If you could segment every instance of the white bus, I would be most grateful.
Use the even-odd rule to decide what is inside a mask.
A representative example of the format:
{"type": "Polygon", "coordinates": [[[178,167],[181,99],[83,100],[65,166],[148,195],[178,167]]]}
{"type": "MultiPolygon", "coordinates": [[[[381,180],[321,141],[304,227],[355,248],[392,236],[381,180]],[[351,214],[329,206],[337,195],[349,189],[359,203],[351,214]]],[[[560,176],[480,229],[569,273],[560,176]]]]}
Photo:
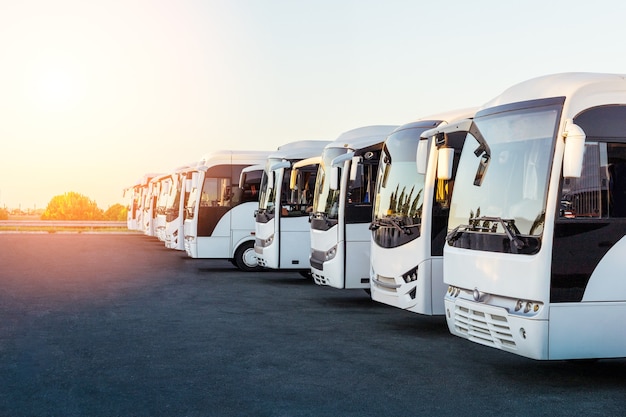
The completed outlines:
{"type": "Polygon", "coordinates": [[[184,229],[185,207],[191,188],[193,172],[196,172],[196,164],[191,164],[178,168],[171,176],[171,183],[167,200],[165,212],[165,246],[168,248],[183,251],[185,250],[184,239],[184,229]]]}
{"type": "Polygon", "coordinates": [[[150,173],[146,174],[132,186],[125,189],[123,195],[128,200],[127,209],[127,228],[130,230],[143,231],[144,225],[144,208],[149,184],[152,178],[159,174],[150,173]]]}
{"type": "Polygon", "coordinates": [[[310,235],[309,213],[312,205],[316,174],[322,152],[329,141],[298,141],[281,146],[277,152],[270,154],[265,165],[260,189],[259,206],[256,215],[256,238],[254,247],[258,264],[263,267],[275,269],[291,269],[305,271],[309,275],[310,235]]]}
{"type": "Polygon", "coordinates": [[[156,198],[156,211],[154,227],[156,236],[160,241],[165,242],[166,220],[166,212],[169,195],[169,191],[172,184],[172,176],[171,172],[155,178],[159,183],[158,195],[156,198]]]}
{"type": "Polygon", "coordinates": [[[465,119],[474,115],[476,109],[461,109],[423,118],[399,127],[385,140],[379,165],[371,230],[370,279],[372,300],[421,314],[444,314],[443,298],[446,288],[443,282],[443,247],[447,230],[449,205],[456,171],[466,132],[434,135],[437,129],[457,119],[465,119]],[[421,156],[417,164],[417,153],[421,156]]]}
{"type": "Polygon", "coordinates": [[[164,174],[157,174],[149,182],[146,196],[143,207],[143,221],[144,225],[143,230],[147,236],[156,236],[157,212],[157,202],[163,182],[162,181],[164,174]]]}
{"type": "Polygon", "coordinates": [[[449,329],[453,334],[475,342],[534,359],[546,360],[626,357],[626,334],[621,327],[626,311],[626,200],[626,75],[567,73],[540,77],[513,86],[482,107],[470,127],[459,164],[450,212],[449,231],[444,251],[444,282],[449,285],[445,298],[445,313],[449,329]]]}
{"type": "Polygon", "coordinates": [[[258,193],[264,164],[270,152],[262,151],[236,151],[227,150],[209,153],[198,163],[197,170],[192,176],[191,190],[186,204],[187,217],[184,222],[185,250],[190,257],[197,258],[229,259],[239,268],[245,271],[251,271],[259,268],[254,255],[255,211],[258,207],[258,193]],[[252,165],[258,165],[257,169],[246,173],[247,184],[242,184],[242,193],[234,191],[239,188],[240,175],[243,169],[252,165]]]}
{"type": "Polygon", "coordinates": [[[313,209],[311,216],[311,244],[310,269],[315,283],[341,289],[369,289],[370,224],[372,219],[372,197],[375,190],[376,176],[380,154],[384,140],[397,126],[382,125],[361,127],[344,133],[324,148],[316,180],[313,209]]]}

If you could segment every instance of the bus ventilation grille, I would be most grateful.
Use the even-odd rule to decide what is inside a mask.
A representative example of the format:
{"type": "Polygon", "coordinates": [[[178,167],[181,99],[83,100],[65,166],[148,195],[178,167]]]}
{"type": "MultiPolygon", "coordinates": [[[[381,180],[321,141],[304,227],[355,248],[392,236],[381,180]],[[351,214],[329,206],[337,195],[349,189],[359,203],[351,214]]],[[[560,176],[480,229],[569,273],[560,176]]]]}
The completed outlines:
{"type": "Polygon", "coordinates": [[[475,310],[464,306],[457,305],[455,308],[454,323],[456,331],[470,340],[484,345],[501,348],[515,349],[516,345],[506,317],[502,315],[497,315],[475,310]]]}

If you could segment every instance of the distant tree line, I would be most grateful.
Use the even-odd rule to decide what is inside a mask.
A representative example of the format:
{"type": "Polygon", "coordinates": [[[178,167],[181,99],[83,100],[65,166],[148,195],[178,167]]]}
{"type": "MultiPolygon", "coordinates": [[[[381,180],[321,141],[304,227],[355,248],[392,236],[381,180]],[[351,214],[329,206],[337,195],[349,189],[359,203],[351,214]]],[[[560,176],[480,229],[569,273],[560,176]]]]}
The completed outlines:
{"type": "Polygon", "coordinates": [[[99,208],[95,202],[82,194],[74,192],[68,192],[64,194],[55,196],[51,199],[46,208],[41,216],[41,220],[97,220],[120,221],[125,221],[127,214],[127,208],[120,204],[115,204],[111,206],[105,211],[99,208]]]}

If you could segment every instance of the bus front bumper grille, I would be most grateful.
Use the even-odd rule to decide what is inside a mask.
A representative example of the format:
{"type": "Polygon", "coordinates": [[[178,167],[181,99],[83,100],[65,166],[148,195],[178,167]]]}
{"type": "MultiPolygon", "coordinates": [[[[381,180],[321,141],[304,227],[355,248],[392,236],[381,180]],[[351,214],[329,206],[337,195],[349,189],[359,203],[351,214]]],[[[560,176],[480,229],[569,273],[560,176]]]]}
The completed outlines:
{"type": "Polygon", "coordinates": [[[515,349],[516,345],[507,318],[505,310],[497,308],[465,302],[462,300],[456,300],[454,311],[454,329],[460,335],[474,342],[489,346],[498,348],[515,349]]]}

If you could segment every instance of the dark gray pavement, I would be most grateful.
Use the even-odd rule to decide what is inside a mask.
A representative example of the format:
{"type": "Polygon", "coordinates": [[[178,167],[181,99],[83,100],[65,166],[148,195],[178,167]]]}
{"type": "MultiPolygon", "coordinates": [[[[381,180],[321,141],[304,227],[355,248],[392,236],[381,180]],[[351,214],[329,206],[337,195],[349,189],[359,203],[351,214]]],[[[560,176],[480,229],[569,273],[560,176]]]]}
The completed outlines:
{"type": "Polygon", "coordinates": [[[626,416],[626,359],[585,362],[538,362],[470,343],[449,335],[443,317],[425,317],[372,302],[365,292],[320,287],[292,272],[241,273],[225,261],[188,259],[180,252],[166,249],[155,239],[139,235],[23,234],[0,234],[0,416],[499,416],[626,416]]]}

